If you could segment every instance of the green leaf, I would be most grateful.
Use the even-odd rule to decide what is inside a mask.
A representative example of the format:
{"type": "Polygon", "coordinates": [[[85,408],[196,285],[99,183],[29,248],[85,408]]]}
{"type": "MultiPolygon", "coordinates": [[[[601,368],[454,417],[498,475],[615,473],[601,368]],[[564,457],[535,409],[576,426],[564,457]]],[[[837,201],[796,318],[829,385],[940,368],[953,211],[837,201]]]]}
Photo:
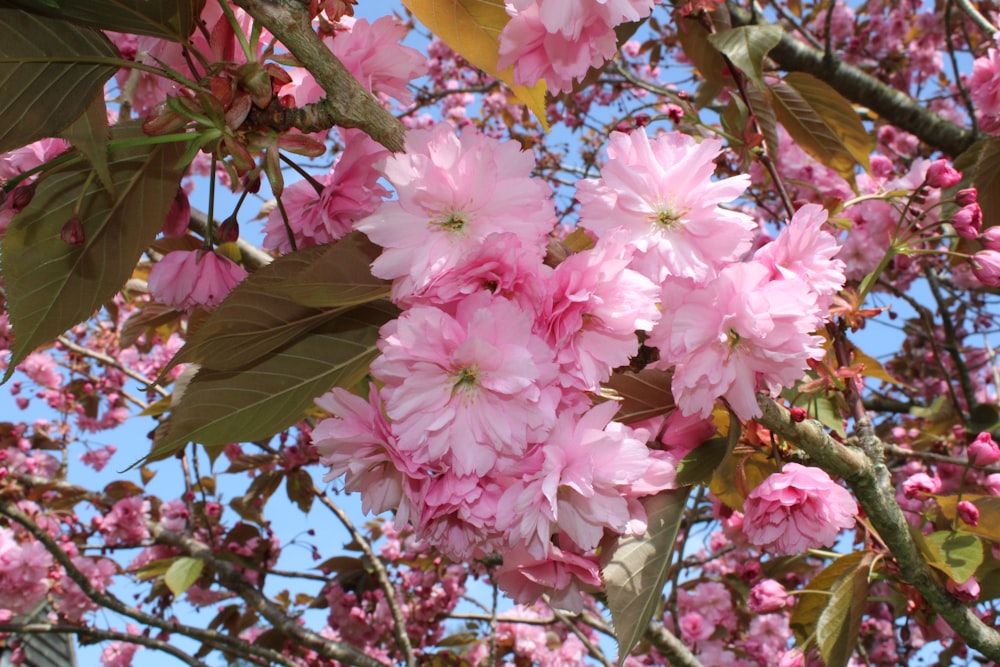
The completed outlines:
{"type": "Polygon", "coordinates": [[[759,88],[756,84],[749,82],[746,87],[747,95],[753,107],[753,111],[763,136],[768,155],[774,158],[779,154],[779,136],[777,130],[777,118],[769,96],[764,91],[763,86],[759,88]]]}
{"type": "Polygon", "coordinates": [[[361,232],[353,232],[335,243],[321,246],[322,250],[314,260],[290,280],[283,282],[276,292],[284,295],[296,303],[314,308],[348,307],[368,303],[389,296],[391,283],[373,276],[370,269],[371,262],[379,255],[381,248],[373,244],[361,232]]]}
{"type": "Polygon", "coordinates": [[[869,155],[874,146],[874,141],[865,129],[853,107],[832,87],[811,75],[799,72],[794,72],[787,75],[784,80],[774,82],[769,86],[776,116],[792,137],[807,153],[842,176],[846,180],[853,183],[855,165],[860,165],[866,170],[870,170],[869,155]]]}
{"type": "MultiPolygon", "coordinates": [[[[835,591],[841,586],[850,585],[852,589],[857,585],[856,579],[863,576],[867,586],[868,570],[876,554],[867,550],[847,554],[836,559],[813,578],[805,589],[796,596],[796,602],[790,618],[790,625],[799,644],[805,643],[807,639],[817,634],[817,627],[826,609],[833,601],[835,591]]],[[[838,617],[837,610],[844,611],[842,607],[828,613],[828,620],[834,620],[838,617]]],[[[836,635],[837,628],[832,628],[823,632],[836,635]]],[[[866,593],[860,596],[863,603],[866,597],[866,593]]]]}
{"type": "MultiPolygon", "coordinates": [[[[113,197],[91,177],[91,167],[83,161],[42,176],[30,205],[14,217],[0,243],[0,262],[15,341],[7,375],[34,349],[88,318],[112,297],[130,277],[139,258],[161,228],[183,175],[175,166],[182,146],[175,144],[135,145],[112,153],[108,164],[117,194],[113,197]],[[77,203],[86,238],[82,246],[69,246],[59,235],[77,203]]],[[[120,139],[143,137],[137,122],[115,126],[112,137],[120,139]]]]}
{"type": "Polygon", "coordinates": [[[196,582],[201,575],[204,567],[204,561],[196,558],[188,557],[178,557],[171,565],[164,575],[164,582],[176,598],[181,595],[196,582]]]}
{"type": "Polygon", "coordinates": [[[717,50],[727,56],[732,63],[751,79],[754,83],[763,88],[763,61],[769,51],[780,42],[784,33],[783,29],[775,25],[748,25],[725,30],[708,35],[707,39],[717,50]]]}
{"type": "Polygon", "coordinates": [[[628,371],[614,373],[602,389],[601,393],[602,397],[620,401],[620,407],[615,419],[622,423],[631,423],[667,413],[674,409],[675,405],[671,389],[672,372],[646,368],[638,372],[628,371]]]}
{"type": "Polygon", "coordinates": [[[957,583],[961,584],[974,574],[984,558],[984,552],[982,543],[978,536],[965,531],[944,530],[935,532],[925,537],[925,542],[929,553],[928,564],[944,573],[957,583]]]}
{"type": "MultiPolygon", "coordinates": [[[[252,274],[237,286],[194,332],[161,374],[161,378],[178,363],[196,363],[217,371],[234,371],[246,367],[348,311],[354,306],[382,298],[388,291],[388,283],[372,277],[368,266],[371,251],[360,233],[354,233],[333,244],[317,246],[283,256],[252,274]]],[[[386,312],[395,315],[395,309],[386,304],[386,312]]]]}
{"type": "Polygon", "coordinates": [[[247,442],[267,438],[299,421],[315,398],[335,386],[352,386],[363,378],[377,353],[378,325],[350,320],[353,312],[315,331],[309,332],[286,347],[239,371],[221,371],[201,368],[186,389],[181,400],[171,415],[166,435],[155,443],[149,458],[156,459],[166,457],[180,449],[188,442],[200,443],[210,450],[220,448],[231,442],[247,442]]]}
{"type": "Polygon", "coordinates": [[[690,491],[689,487],[666,491],[641,499],[647,514],[648,529],[644,535],[621,537],[602,572],[607,594],[607,601],[612,617],[619,648],[618,667],[623,664],[627,655],[643,636],[649,623],[660,607],[663,587],[669,572],[677,535],[690,491]]]}
{"type": "Polygon", "coordinates": [[[982,209],[983,219],[983,230],[1000,224],[1000,137],[992,137],[984,142],[979,151],[972,176],[972,186],[976,188],[978,192],[977,201],[982,209]]]}
{"type": "Polygon", "coordinates": [[[715,437],[698,446],[683,458],[677,466],[676,483],[680,485],[693,485],[706,483],[711,480],[714,472],[721,462],[726,458],[728,450],[728,437],[715,437]]]}
{"type": "Polygon", "coordinates": [[[875,557],[874,553],[865,551],[857,565],[839,578],[830,590],[832,594],[820,614],[815,628],[817,643],[826,667],[846,667],[856,645],[862,619],[867,602],[869,587],[869,569],[875,557]]]}
{"type": "MultiPolygon", "coordinates": [[[[975,526],[962,522],[961,529],[965,532],[981,536],[993,542],[1000,543],[1000,497],[996,496],[973,494],[963,494],[961,499],[971,502],[979,511],[979,523],[975,526]]],[[[934,496],[934,497],[943,515],[950,521],[954,522],[957,517],[957,510],[958,496],[934,496]]]]}
{"type": "Polygon", "coordinates": [[[14,9],[0,9],[0,79],[5,94],[0,98],[0,154],[43,138],[56,136],[82,114],[95,96],[102,95],[103,85],[118,69],[113,65],[73,62],[73,58],[120,58],[118,51],[104,35],[96,31],[38,16],[14,9]],[[29,59],[52,59],[47,62],[24,62],[29,59]]]}
{"type": "Polygon", "coordinates": [[[204,5],[206,0],[0,0],[0,7],[14,7],[53,19],[62,19],[69,22],[104,30],[153,36],[182,43],[191,33],[204,5]]]}
{"type": "Polygon", "coordinates": [[[679,22],[677,33],[683,52],[706,81],[717,86],[729,86],[734,83],[730,75],[723,73],[728,69],[719,50],[713,46],[710,40],[711,35],[701,22],[693,18],[685,17],[679,22]]]}
{"type": "Polygon", "coordinates": [[[114,197],[116,190],[110,172],[108,160],[108,143],[110,132],[107,121],[107,110],[103,95],[97,95],[81,116],[71,123],[60,135],[86,157],[105,190],[114,197]]]}

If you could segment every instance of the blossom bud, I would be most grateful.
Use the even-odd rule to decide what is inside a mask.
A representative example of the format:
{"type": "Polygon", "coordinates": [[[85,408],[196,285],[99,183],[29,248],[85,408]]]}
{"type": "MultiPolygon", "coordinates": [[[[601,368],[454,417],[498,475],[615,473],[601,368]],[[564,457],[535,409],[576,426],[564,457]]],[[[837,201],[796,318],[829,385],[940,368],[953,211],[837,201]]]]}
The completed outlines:
{"type": "Polygon", "coordinates": [[[963,500],[957,504],[957,512],[962,521],[973,527],[978,525],[980,512],[977,507],[971,502],[963,500]]]}
{"type": "Polygon", "coordinates": [[[251,94],[253,103],[260,108],[266,108],[272,98],[272,89],[270,77],[261,64],[256,62],[243,64],[237,71],[240,86],[251,94]]]}
{"type": "Polygon", "coordinates": [[[788,595],[784,587],[778,582],[772,579],[765,579],[752,588],[746,604],[752,613],[763,614],[778,612],[787,606],[788,595]]]}
{"type": "Polygon", "coordinates": [[[960,190],[956,193],[955,200],[957,204],[963,207],[977,202],[978,194],[977,189],[973,187],[969,188],[965,188],[960,190]]]}
{"type": "Polygon", "coordinates": [[[19,186],[13,190],[11,197],[11,204],[14,210],[18,211],[29,205],[34,195],[35,189],[35,183],[19,186]]]}
{"type": "Polygon", "coordinates": [[[964,238],[969,239],[975,239],[978,235],[982,225],[982,211],[978,203],[972,203],[964,207],[955,213],[952,219],[952,224],[958,234],[964,238]]]}
{"type": "Polygon", "coordinates": [[[986,249],[1000,251],[1000,226],[995,226],[987,229],[982,232],[979,238],[979,240],[986,249]]]}
{"type": "Polygon", "coordinates": [[[807,417],[807,413],[805,409],[801,407],[794,407],[790,409],[790,414],[792,421],[800,423],[804,421],[807,417]]]}
{"type": "Polygon", "coordinates": [[[976,438],[968,447],[968,458],[975,466],[988,466],[993,464],[1000,460],[1000,447],[992,438],[989,432],[982,432],[976,438]]]}
{"type": "Polygon", "coordinates": [[[958,184],[961,180],[962,174],[955,169],[946,159],[940,159],[935,161],[929,166],[926,177],[927,184],[933,187],[942,189],[952,187],[958,184]]]}
{"type": "Polygon", "coordinates": [[[177,192],[169,210],[162,229],[164,236],[177,238],[185,236],[191,216],[191,207],[187,196],[183,189],[178,188],[177,192]]]}
{"type": "Polygon", "coordinates": [[[182,130],[188,122],[188,118],[169,106],[167,102],[162,102],[151,110],[144,120],[142,126],[143,132],[149,136],[159,136],[174,133],[182,130]]]}
{"type": "Polygon", "coordinates": [[[73,214],[64,225],[60,231],[60,237],[63,242],[71,246],[82,246],[85,242],[85,232],[81,221],[78,215],[73,214]]]}
{"type": "Polygon", "coordinates": [[[980,594],[980,586],[974,576],[970,576],[965,582],[959,584],[949,579],[947,582],[946,587],[949,593],[956,598],[964,602],[971,602],[977,600],[980,594]]]}
{"type": "Polygon", "coordinates": [[[972,256],[972,271],[977,280],[987,287],[1000,287],[1000,251],[994,250],[983,250],[972,256]]]}
{"type": "Polygon", "coordinates": [[[233,243],[237,241],[240,235],[240,228],[236,216],[231,216],[222,223],[219,229],[218,236],[219,241],[223,243],[233,243]]]}

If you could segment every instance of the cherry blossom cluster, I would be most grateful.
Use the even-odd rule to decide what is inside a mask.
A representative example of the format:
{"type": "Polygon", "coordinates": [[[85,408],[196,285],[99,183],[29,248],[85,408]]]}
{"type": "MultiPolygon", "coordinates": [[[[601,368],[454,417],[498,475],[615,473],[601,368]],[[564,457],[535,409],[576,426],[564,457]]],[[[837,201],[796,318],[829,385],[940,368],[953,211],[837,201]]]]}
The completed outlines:
{"type": "MultiPolygon", "coordinates": [[[[548,187],[530,176],[533,157],[513,142],[500,143],[468,128],[460,135],[446,123],[408,134],[406,153],[386,158],[381,172],[397,194],[355,225],[384,250],[371,266],[374,275],[393,281],[392,298],[405,312],[381,330],[380,355],[370,366],[374,381],[367,400],[337,388],[316,402],[336,418],[321,422],[313,434],[331,480],[346,474],[346,489],[361,492],[366,511],[391,511],[448,556],[459,561],[507,553],[496,579],[519,602],[529,603],[548,591],[556,603],[579,609],[579,590],[600,587],[595,555],[604,537],[640,533],[646,528],[640,497],[673,486],[674,455],[646,447],[652,433],[613,421],[617,403],[592,403],[615,369],[627,365],[639,350],[639,332],[661,352],[656,366],[673,371],[673,391],[681,413],[703,420],[722,397],[741,419],[757,416],[756,391],[787,387],[802,377],[808,360],[823,356],[821,339],[813,334],[844,278],[833,237],[822,228],[827,214],[818,206],[803,207],[776,240],[749,255],[755,225],[749,217],[720,205],[742,195],[747,177],[712,180],[721,143],[672,133],[650,140],[643,130],[614,134],[600,178],[579,182],[581,224],[598,236],[592,248],[546,263],[546,248],[555,224],[548,187]]],[[[832,521],[827,532],[835,535],[844,522],[832,521]]]]}

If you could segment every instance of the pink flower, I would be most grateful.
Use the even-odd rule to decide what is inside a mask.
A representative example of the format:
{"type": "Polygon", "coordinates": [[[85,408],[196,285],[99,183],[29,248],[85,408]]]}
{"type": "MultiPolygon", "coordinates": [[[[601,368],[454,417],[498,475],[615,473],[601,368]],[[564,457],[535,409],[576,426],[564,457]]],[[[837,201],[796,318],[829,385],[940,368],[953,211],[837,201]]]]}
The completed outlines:
{"type": "Polygon", "coordinates": [[[330,481],[346,474],[345,491],[361,493],[363,511],[378,514],[399,507],[407,481],[406,472],[415,473],[417,469],[408,467],[407,459],[400,455],[382,410],[382,405],[375,386],[370,384],[368,401],[338,387],[316,400],[316,404],[334,416],[319,422],[311,436],[320,456],[320,463],[331,467],[323,481],[330,481]]]}
{"type": "Polygon", "coordinates": [[[523,543],[531,555],[542,557],[548,550],[553,533],[561,532],[570,537],[582,552],[596,549],[606,529],[620,534],[641,533],[646,529],[645,515],[639,502],[629,502],[626,494],[631,484],[641,479],[650,466],[646,431],[633,432],[629,427],[611,420],[619,406],[610,401],[596,406],[579,418],[564,412],[540,449],[542,460],[540,469],[509,488],[500,501],[501,523],[509,526],[514,544],[523,543]]]}
{"type": "Polygon", "coordinates": [[[743,530],[750,542],[775,555],[798,555],[811,548],[832,545],[840,530],[854,526],[857,505],[849,492],[837,484],[822,470],[793,463],[786,463],[782,471],[771,475],[748,495],[745,501],[743,530]]]}
{"type": "Polygon", "coordinates": [[[414,97],[407,87],[409,81],[424,75],[427,70],[425,58],[418,50],[398,43],[406,36],[407,28],[390,16],[384,16],[371,23],[362,18],[352,21],[350,32],[338,33],[333,42],[332,51],[357,80],[368,90],[374,93],[382,93],[405,104],[411,103],[414,97]]]}
{"type": "Polygon", "coordinates": [[[972,271],[975,277],[984,285],[990,287],[1000,287],[1000,251],[987,249],[974,254],[972,258],[972,271]]]}
{"type": "Polygon", "coordinates": [[[179,310],[192,310],[197,307],[213,308],[218,305],[232,289],[248,275],[244,269],[225,257],[215,252],[201,249],[193,251],[174,251],[169,253],[153,266],[148,279],[149,289],[157,301],[179,310]]]}
{"type": "Polygon", "coordinates": [[[980,513],[976,505],[966,500],[958,501],[957,508],[957,512],[962,521],[973,527],[978,525],[980,513]]]}
{"type": "Polygon", "coordinates": [[[518,457],[552,429],[561,392],[555,384],[556,369],[549,346],[531,331],[533,322],[514,303],[482,291],[460,302],[454,316],[432,307],[416,306],[382,328],[381,356],[370,365],[373,377],[384,385],[382,395],[399,451],[416,463],[432,465],[437,470],[451,470],[459,475],[484,474],[493,468],[499,458],[518,457]]]}
{"type": "Polygon", "coordinates": [[[547,234],[553,229],[555,220],[548,187],[541,180],[530,177],[534,162],[531,154],[521,150],[517,142],[498,142],[469,128],[459,138],[450,124],[441,123],[431,130],[411,130],[406,137],[406,153],[391,155],[385,162],[384,175],[397,190],[398,200],[383,203],[375,213],[358,223],[356,227],[385,249],[372,265],[373,275],[388,279],[399,279],[403,283],[395,292],[398,297],[420,292],[440,274],[466,263],[471,256],[479,252],[485,239],[495,233],[509,232],[517,236],[526,254],[543,257],[547,234]]]}
{"type": "Polygon", "coordinates": [[[983,231],[979,237],[979,240],[983,246],[985,248],[989,250],[1000,251],[1000,226],[994,226],[983,231]]]}
{"type": "Polygon", "coordinates": [[[149,518],[150,508],[150,502],[139,496],[131,496],[117,501],[105,516],[95,516],[92,521],[101,533],[107,545],[112,546],[136,546],[149,537],[148,530],[145,523],[149,518]]]}
{"type": "Polygon", "coordinates": [[[952,224],[955,230],[961,237],[972,240],[978,237],[982,224],[982,211],[980,206],[977,202],[973,202],[958,210],[953,216],[952,220],[952,224]]]}
{"type": "Polygon", "coordinates": [[[746,603],[750,611],[757,614],[768,614],[777,612],[785,608],[788,600],[788,593],[780,583],[772,579],[765,579],[752,588],[746,603]]]}
{"type": "Polygon", "coordinates": [[[678,625],[682,636],[686,641],[694,643],[701,642],[711,637],[715,630],[714,626],[707,622],[705,618],[698,612],[693,611],[682,615],[678,620],[678,625]]]}
{"type": "Polygon", "coordinates": [[[1000,460],[1000,446],[994,441],[989,432],[981,432],[976,438],[968,447],[968,456],[971,462],[977,466],[990,466],[1000,460]]]}
{"type": "Polygon", "coordinates": [[[98,449],[90,450],[80,455],[80,459],[84,464],[93,468],[95,472],[100,472],[107,464],[111,457],[116,453],[117,449],[115,445],[110,444],[98,449]]]}
{"type": "Polygon", "coordinates": [[[828,308],[833,296],[843,287],[845,263],[836,257],[840,250],[840,246],[832,234],[823,228],[827,218],[827,210],[816,204],[806,204],[796,211],[788,225],[782,229],[777,238],[756,252],[753,258],[770,267],[774,276],[795,276],[817,293],[818,307],[824,310],[828,308]]]}
{"type": "Polygon", "coordinates": [[[770,268],[757,262],[730,265],[702,288],[693,288],[678,280],[664,286],[663,319],[650,335],[649,340],[660,349],[662,368],[674,367],[672,388],[678,406],[684,414],[709,417],[717,398],[724,397],[737,415],[744,419],[760,415],[755,394],[762,385],[773,393],[793,384],[803,376],[808,360],[823,357],[822,339],[811,334],[821,321],[816,305],[816,295],[808,285],[794,277],[772,280],[770,268]]]}
{"type": "Polygon", "coordinates": [[[18,543],[14,532],[5,528],[0,528],[0,608],[19,615],[31,612],[41,601],[49,589],[49,569],[52,564],[52,557],[42,544],[32,541],[22,544],[18,543]]]}
{"type": "Polygon", "coordinates": [[[972,75],[968,78],[967,87],[971,98],[981,119],[995,120],[1000,114],[1000,50],[989,48],[986,57],[978,58],[974,61],[972,75]]]}
{"type": "Polygon", "coordinates": [[[608,147],[608,160],[601,171],[601,178],[580,181],[576,186],[582,224],[602,237],[619,226],[624,229],[626,242],[638,250],[632,266],[657,283],[670,276],[702,281],[715,274],[720,267],[737,259],[750,248],[753,221],[744,214],[722,209],[719,204],[740,196],[749,184],[749,175],[713,181],[714,162],[721,148],[721,140],[706,139],[699,143],[691,137],[678,133],[664,133],[651,142],[642,129],[626,134],[613,132],[608,147]]]}
{"type": "MultiPolygon", "coordinates": [[[[389,152],[358,130],[342,130],[346,146],[328,175],[315,177],[323,187],[319,194],[307,180],[298,181],[285,189],[281,199],[298,249],[333,242],[344,236],[352,230],[354,223],[372,213],[389,193],[378,181],[380,174],[376,166],[389,152]]],[[[269,215],[264,228],[264,247],[284,253],[292,251],[280,209],[275,208],[269,215]]]]}
{"type": "MultiPolygon", "coordinates": [[[[74,581],[67,576],[63,576],[59,585],[62,591],[53,597],[59,612],[72,620],[80,620],[85,613],[98,608],[96,604],[88,597],[84,593],[74,581]]],[[[80,556],[75,556],[71,559],[75,566],[88,580],[91,585],[100,592],[104,592],[111,583],[114,576],[118,570],[118,566],[108,558],[92,558],[80,556]]]]}
{"type": "Polygon", "coordinates": [[[928,168],[926,177],[927,183],[930,187],[942,189],[953,187],[961,181],[962,174],[954,168],[948,160],[940,159],[933,162],[928,168]]]}
{"type": "Polygon", "coordinates": [[[550,282],[551,290],[542,318],[546,339],[557,354],[564,386],[595,392],[610,376],[613,369],[627,364],[639,347],[636,331],[650,331],[661,315],[657,306],[659,290],[648,278],[626,267],[631,259],[631,249],[626,250],[618,239],[604,240],[592,249],[571,255],[556,267],[550,282]]]}
{"type": "MultiPolygon", "coordinates": [[[[614,30],[597,14],[590,13],[580,17],[579,25],[569,24],[577,36],[568,35],[561,31],[551,31],[546,28],[537,5],[529,4],[520,9],[508,8],[511,18],[500,34],[498,69],[514,68],[514,79],[519,85],[532,86],[544,79],[550,89],[565,92],[572,91],[574,79],[582,78],[592,67],[598,67],[614,55],[617,44],[614,30]]],[[[569,6],[561,4],[563,11],[569,6]]],[[[558,4],[550,1],[550,7],[558,4]]],[[[584,3],[573,3],[579,7],[584,3]]]]}
{"type": "Polygon", "coordinates": [[[546,557],[539,559],[523,551],[512,550],[504,554],[504,563],[497,571],[495,579],[502,590],[516,602],[523,604],[531,604],[543,594],[549,594],[549,606],[577,613],[583,611],[584,603],[583,593],[602,589],[602,583],[596,557],[579,555],[552,545],[546,557]]]}

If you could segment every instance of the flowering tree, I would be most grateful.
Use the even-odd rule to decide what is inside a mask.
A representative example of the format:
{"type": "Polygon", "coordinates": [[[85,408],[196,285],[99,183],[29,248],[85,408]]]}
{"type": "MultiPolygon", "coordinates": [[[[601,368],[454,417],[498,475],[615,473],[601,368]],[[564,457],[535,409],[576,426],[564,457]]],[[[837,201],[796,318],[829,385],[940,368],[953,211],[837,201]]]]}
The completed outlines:
{"type": "Polygon", "coordinates": [[[138,649],[164,651],[184,664],[375,665],[615,664],[602,635],[618,642],[617,665],[894,665],[932,654],[940,664],[1000,664],[995,600],[1000,599],[1000,414],[993,349],[1000,270],[1000,84],[995,3],[952,0],[925,6],[896,2],[658,3],[653,0],[406,0],[393,16],[355,18],[355,0],[3,0],[0,4],[0,133],[2,330],[7,387],[19,409],[50,408],[49,418],[0,422],[0,627],[19,661],[30,633],[62,633],[105,644],[104,665],[129,665],[138,649]],[[289,571],[282,511],[308,513],[315,570],[289,571]],[[150,443],[95,447],[90,439],[129,420],[146,420],[150,443]],[[336,500],[351,492],[377,520],[358,528],[336,500]],[[458,606],[475,579],[491,596],[475,613],[458,606]],[[152,478],[175,468],[181,481],[169,496],[151,492],[152,478]],[[330,515],[352,535],[346,551],[323,536],[330,515]],[[900,331],[880,361],[866,352],[890,324],[900,331]],[[123,477],[104,486],[92,481],[113,455],[123,477]],[[197,189],[208,213],[193,210],[188,197],[197,189]],[[291,506],[267,504],[283,488],[291,506]]]}

